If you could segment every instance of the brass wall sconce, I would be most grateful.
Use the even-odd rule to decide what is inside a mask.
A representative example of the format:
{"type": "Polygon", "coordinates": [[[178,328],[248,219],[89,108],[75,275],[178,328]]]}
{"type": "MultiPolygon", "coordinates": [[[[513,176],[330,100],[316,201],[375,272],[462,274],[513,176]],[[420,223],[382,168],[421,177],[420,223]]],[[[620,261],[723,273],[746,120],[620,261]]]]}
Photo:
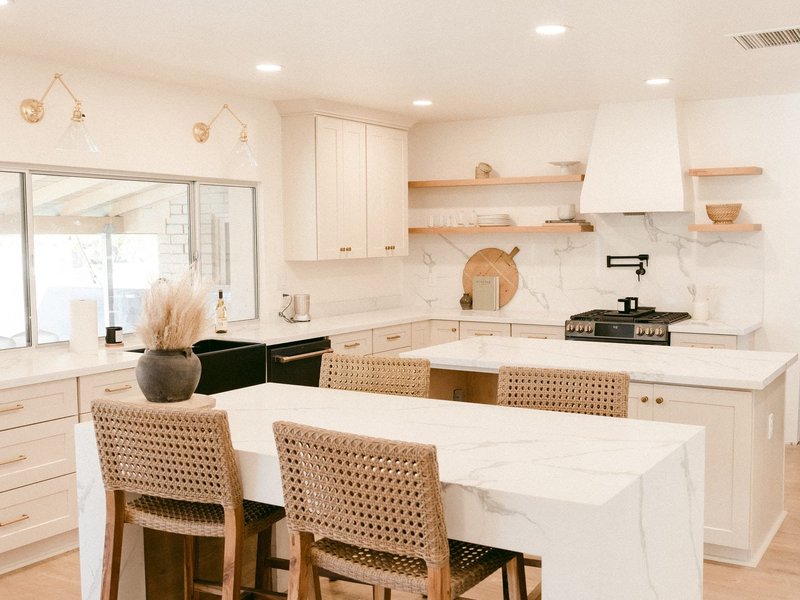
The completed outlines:
{"type": "Polygon", "coordinates": [[[20,103],[20,113],[23,119],[29,123],[38,123],[45,117],[44,101],[56,82],[61,84],[75,103],[73,110],[70,124],[58,142],[56,147],[60,149],[89,152],[98,152],[98,148],[89,136],[84,124],[85,116],[82,111],[81,103],[64,82],[60,73],[56,73],[40,99],[27,98],[20,103]]]}
{"type": "Polygon", "coordinates": [[[240,125],[241,129],[239,139],[234,152],[236,156],[235,161],[240,166],[250,166],[255,168],[258,164],[248,142],[247,124],[242,121],[232,110],[228,104],[224,104],[208,123],[200,122],[195,123],[192,131],[194,139],[199,143],[204,143],[209,139],[211,128],[215,122],[224,111],[228,111],[240,125]]]}

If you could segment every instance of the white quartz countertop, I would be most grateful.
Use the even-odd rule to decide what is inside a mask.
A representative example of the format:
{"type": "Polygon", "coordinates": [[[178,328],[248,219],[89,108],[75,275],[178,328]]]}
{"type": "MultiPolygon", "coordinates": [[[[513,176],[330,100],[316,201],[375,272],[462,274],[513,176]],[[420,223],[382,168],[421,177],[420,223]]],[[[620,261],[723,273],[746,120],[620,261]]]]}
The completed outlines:
{"type": "Polygon", "coordinates": [[[789,365],[797,361],[797,354],[791,353],[608,343],[500,337],[481,337],[467,339],[402,353],[404,357],[428,358],[433,368],[496,373],[502,365],[510,365],[629,372],[632,381],[753,390],[761,390],[783,373],[789,365]]]}
{"type": "MultiPolygon", "coordinates": [[[[429,310],[425,307],[407,307],[363,312],[330,317],[314,318],[308,323],[288,323],[273,314],[260,320],[230,324],[230,332],[223,334],[210,333],[206,337],[264,343],[271,345],[431,319],[562,326],[570,314],[557,311],[514,311],[510,310],[488,311],[462,310],[458,308],[429,310]]],[[[126,336],[126,347],[106,349],[101,346],[96,354],[77,354],[69,351],[68,343],[55,344],[37,348],[14,349],[0,351],[0,389],[25,385],[134,367],[140,355],[125,351],[137,347],[137,339],[126,336]]],[[[673,331],[738,335],[750,332],[761,326],[759,322],[728,323],[687,321],[682,327],[670,326],[673,331]]]]}

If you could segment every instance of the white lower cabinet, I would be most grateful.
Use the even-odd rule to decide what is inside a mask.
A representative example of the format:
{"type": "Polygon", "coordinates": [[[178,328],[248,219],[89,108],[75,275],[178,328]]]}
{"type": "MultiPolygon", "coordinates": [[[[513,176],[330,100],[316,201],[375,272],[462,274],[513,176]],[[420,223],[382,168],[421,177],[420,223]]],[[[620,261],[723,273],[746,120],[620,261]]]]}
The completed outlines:
{"type": "Polygon", "coordinates": [[[535,339],[564,339],[564,325],[557,325],[513,324],[511,326],[511,336],[535,339]]]}
{"type": "Polygon", "coordinates": [[[362,330],[343,334],[333,335],[329,338],[331,342],[331,347],[333,351],[339,354],[354,355],[367,355],[372,354],[372,330],[362,330]]]}
{"type": "Polygon", "coordinates": [[[670,346],[693,347],[719,349],[730,349],[753,350],[754,335],[752,334],[738,336],[733,335],[695,333],[682,333],[676,332],[670,334],[670,346]]]}
{"type": "Polygon", "coordinates": [[[770,531],[780,522],[784,490],[773,482],[776,469],[783,470],[783,420],[782,400],[775,384],[758,391],[728,390],[657,384],[631,383],[628,402],[629,418],[705,426],[705,496],[704,539],[707,557],[713,557],[718,549],[720,557],[747,562],[756,559],[770,537],[770,531]]]}
{"type": "Polygon", "coordinates": [[[135,374],[135,368],[128,368],[119,370],[78,377],[79,414],[81,422],[91,420],[91,402],[96,399],[123,399],[142,395],[135,374]]]}
{"type": "Polygon", "coordinates": [[[459,340],[460,325],[458,321],[438,320],[431,320],[429,323],[430,326],[429,345],[436,345],[459,340]]]}
{"type": "Polygon", "coordinates": [[[372,351],[373,356],[396,357],[402,352],[411,350],[412,340],[412,325],[408,323],[403,324],[378,328],[372,330],[372,351]]]}
{"type": "Polygon", "coordinates": [[[43,546],[27,552],[36,543],[49,544],[49,538],[74,530],[77,526],[77,506],[75,472],[74,427],[77,422],[78,399],[76,378],[60,380],[0,390],[0,554],[11,553],[0,557],[0,572],[5,572],[3,565],[23,566],[27,563],[51,555],[53,550],[43,546]]]}
{"type": "Polygon", "coordinates": [[[479,322],[461,321],[459,324],[459,339],[465,339],[470,337],[485,336],[503,336],[507,337],[511,336],[511,327],[510,323],[479,322]]]}

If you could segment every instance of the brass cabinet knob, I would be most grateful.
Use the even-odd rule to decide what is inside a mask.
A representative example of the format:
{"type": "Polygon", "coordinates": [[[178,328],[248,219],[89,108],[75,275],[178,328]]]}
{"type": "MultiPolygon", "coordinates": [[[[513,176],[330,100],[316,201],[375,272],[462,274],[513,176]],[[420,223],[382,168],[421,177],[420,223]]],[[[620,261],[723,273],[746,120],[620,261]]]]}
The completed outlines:
{"type": "Polygon", "coordinates": [[[664,401],[663,397],[657,397],[655,400],[657,404],[662,404],[664,401]]]}
{"type": "Polygon", "coordinates": [[[647,396],[642,396],[640,399],[642,403],[647,403],[649,401],[649,397],[647,396]]]}

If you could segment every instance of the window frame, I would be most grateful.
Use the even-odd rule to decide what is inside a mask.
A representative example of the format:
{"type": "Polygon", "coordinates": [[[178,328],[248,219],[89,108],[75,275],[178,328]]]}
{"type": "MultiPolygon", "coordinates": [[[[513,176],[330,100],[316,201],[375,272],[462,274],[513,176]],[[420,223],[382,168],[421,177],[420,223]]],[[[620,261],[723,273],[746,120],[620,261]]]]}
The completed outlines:
{"type": "Polygon", "coordinates": [[[24,163],[0,162],[0,172],[20,174],[22,182],[22,240],[24,256],[22,268],[24,277],[24,299],[26,315],[26,346],[7,350],[23,350],[69,343],[65,341],[40,343],[34,334],[38,329],[38,317],[34,299],[36,298],[34,235],[33,180],[34,175],[96,178],[178,184],[187,185],[188,191],[189,229],[189,265],[201,262],[200,241],[200,212],[199,207],[200,185],[209,185],[252,189],[253,243],[253,254],[254,316],[241,322],[259,319],[260,292],[259,287],[259,209],[260,183],[256,181],[193,176],[184,176],[131,171],[79,168],[24,163]]]}

